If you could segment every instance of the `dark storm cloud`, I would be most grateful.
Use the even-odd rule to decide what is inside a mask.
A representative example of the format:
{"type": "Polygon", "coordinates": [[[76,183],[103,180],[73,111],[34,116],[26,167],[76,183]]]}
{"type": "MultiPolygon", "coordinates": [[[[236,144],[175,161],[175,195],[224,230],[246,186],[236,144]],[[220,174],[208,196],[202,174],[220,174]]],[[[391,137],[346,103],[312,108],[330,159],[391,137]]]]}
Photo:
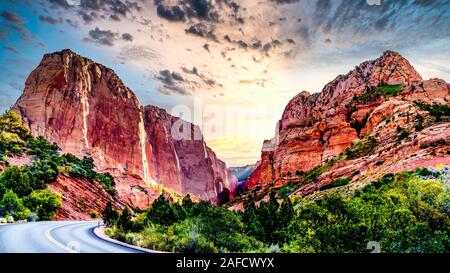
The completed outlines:
{"type": "Polygon", "coordinates": [[[193,25],[192,25],[185,30],[186,34],[190,34],[204,38],[217,42],[219,41],[214,33],[214,31],[211,26],[202,23],[198,23],[193,25]]]}
{"type": "Polygon", "coordinates": [[[102,30],[97,27],[94,29],[89,31],[89,39],[94,42],[101,45],[109,46],[113,46],[115,41],[119,34],[110,30],[102,30]]]}
{"type": "Polygon", "coordinates": [[[50,16],[41,15],[37,18],[42,22],[44,22],[52,25],[56,25],[61,23],[63,22],[62,18],[54,18],[50,16]]]}

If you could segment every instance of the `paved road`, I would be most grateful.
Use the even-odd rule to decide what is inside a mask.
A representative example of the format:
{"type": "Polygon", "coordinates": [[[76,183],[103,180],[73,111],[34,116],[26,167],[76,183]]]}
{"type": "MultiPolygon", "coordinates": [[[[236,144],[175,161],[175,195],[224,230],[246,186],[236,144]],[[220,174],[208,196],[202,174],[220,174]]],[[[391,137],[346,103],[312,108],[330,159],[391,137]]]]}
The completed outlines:
{"type": "Polygon", "coordinates": [[[106,241],[96,236],[93,232],[94,228],[97,226],[97,222],[55,221],[51,222],[39,222],[27,223],[4,225],[0,225],[0,253],[4,252],[9,253],[140,253],[141,251],[106,241]]]}

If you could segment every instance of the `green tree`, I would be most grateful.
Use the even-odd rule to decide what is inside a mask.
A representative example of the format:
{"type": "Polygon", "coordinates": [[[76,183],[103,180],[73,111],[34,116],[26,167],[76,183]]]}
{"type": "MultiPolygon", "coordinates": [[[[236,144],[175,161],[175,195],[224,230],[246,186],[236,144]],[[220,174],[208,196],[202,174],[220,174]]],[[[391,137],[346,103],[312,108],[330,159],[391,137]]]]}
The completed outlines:
{"type": "Polygon", "coordinates": [[[7,214],[14,216],[19,213],[25,210],[25,208],[23,205],[22,200],[18,197],[16,193],[15,193],[11,190],[7,190],[7,191],[3,196],[2,200],[0,202],[0,207],[1,207],[5,210],[7,214]]]}
{"type": "Polygon", "coordinates": [[[33,189],[45,189],[48,183],[56,180],[59,173],[58,165],[54,161],[46,159],[38,160],[31,165],[26,168],[27,173],[30,178],[30,184],[33,189]]]}
{"type": "Polygon", "coordinates": [[[113,202],[109,201],[106,206],[102,214],[103,220],[105,224],[105,225],[109,227],[115,224],[119,217],[119,213],[114,209],[113,208],[112,203],[113,202]]]}
{"type": "Polygon", "coordinates": [[[122,212],[119,218],[118,217],[117,226],[120,228],[124,231],[126,232],[132,229],[133,225],[131,217],[131,214],[128,208],[125,208],[122,212]]]}
{"type": "Polygon", "coordinates": [[[43,221],[52,219],[56,213],[58,208],[62,205],[62,200],[60,196],[54,193],[49,190],[36,190],[38,191],[33,191],[30,195],[23,198],[23,204],[32,211],[37,213],[38,219],[39,220],[43,221]]]}
{"type": "Polygon", "coordinates": [[[3,170],[3,172],[0,177],[0,182],[4,184],[7,188],[12,190],[20,197],[22,197],[30,194],[32,190],[30,183],[30,179],[27,173],[20,168],[16,166],[12,166],[7,168],[3,170]]]}
{"type": "Polygon", "coordinates": [[[19,115],[12,111],[9,111],[0,117],[0,131],[3,131],[15,134],[22,139],[25,140],[31,136],[30,132],[27,128],[22,125],[22,119],[19,115]]]}
{"type": "Polygon", "coordinates": [[[179,221],[179,218],[176,211],[173,206],[171,206],[169,202],[162,193],[153,203],[149,210],[147,212],[147,219],[151,222],[158,224],[165,225],[171,225],[179,221]]]}

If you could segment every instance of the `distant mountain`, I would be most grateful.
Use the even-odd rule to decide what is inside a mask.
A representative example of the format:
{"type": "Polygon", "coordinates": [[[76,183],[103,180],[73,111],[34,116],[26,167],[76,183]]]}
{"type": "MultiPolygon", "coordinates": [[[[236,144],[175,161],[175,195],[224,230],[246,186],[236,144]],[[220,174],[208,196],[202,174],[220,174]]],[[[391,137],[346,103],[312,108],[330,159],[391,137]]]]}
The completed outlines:
{"type": "Polygon", "coordinates": [[[236,177],[239,182],[246,181],[247,179],[255,169],[255,165],[245,165],[247,166],[237,167],[229,167],[228,170],[236,177]]]}
{"type": "Polygon", "coordinates": [[[69,49],[45,55],[37,68],[31,73],[26,81],[24,92],[12,109],[22,117],[25,126],[29,128],[34,136],[42,136],[61,147],[62,152],[82,156],[88,155],[92,157],[99,171],[107,171],[112,173],[116,180],[119,200],[134,207],[146,208],[155,197],[149,195],[149,185],[161,184],[178,192],[193,194],[217,204],[229,198],[229,190],[235,179],[226,166],[205,143],[199,127],[170,115],[165,111],[154,106],[142,107],[134,94],[111,69],[78,55],[69,49]],[[172,125],[181,132],[188,129],[190,138],[174,139],[172,132],[172,125]]]}
{"type": "Polygon", "coordinates": [[[287,105],[277,127],[279,134],[272,139],[264,142],[261,159],[248,179],[246,186],[250,191],[247,196],[257,200],[265,198],[269,192],[275,192],[279,198],[298,195],[305,196],[326,188],[343,185],[348,188],[354,188],[370,182],[386,173],[395,173],[420,167],[431,167],[441,164],[450,165],[449,149],[450,145],[450,85],[443,80],[438,79],[424,80],[404,57],[395,52],[387,51],[378,59],[362,63],[346,75],[341,75],[325,86],[322,92],[313,94],[303,92],[294,97],[287,105]]]}

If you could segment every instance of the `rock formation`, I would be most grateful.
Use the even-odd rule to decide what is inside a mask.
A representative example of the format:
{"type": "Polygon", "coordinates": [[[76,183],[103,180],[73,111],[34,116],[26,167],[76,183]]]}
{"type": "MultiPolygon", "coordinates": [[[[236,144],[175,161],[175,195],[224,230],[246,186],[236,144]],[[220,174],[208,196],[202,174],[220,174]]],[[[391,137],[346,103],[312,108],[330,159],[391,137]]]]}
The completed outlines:
{"type": "MultiPolygon", "coordinates": [[[[374,153],[379,153],[378,157],[360,159],[360,163],[367,166],[366,171],[376,171],[375,164],[378,160],[393,161],[388,169],[386,164],[380,163],[376,166],[385,166],[384,171],[391,171],[416,167],[427,164],[426,157],[432,162],[442,161],[450,163],[449,156],[435,157],[429,154],[434,151],[422,151],[422,159],[416,158],[422,142],[432,142],[442,138],[441,143],[450,143],[450,123],[432,125],[420,132],[410,128],[414,122],[414,118],[420,110],[414,102],[420,100],[426,103],[450,105],[450,87],[444,80],[434,79],[424,81],[407,60],[396,52],[387,51],[378,59],[362,63],[346,75],[341,75],[325,86],[322,92],[313,94],[303,92],[294,97],[287,105],[280,121],[277,126],[279,133],[275,138],[264,142],[260,161],[246,183],[249,188],[254,188],[258,185],[262,186],[299,181],[304,172],[329,161],[339,155],[356,141],[369,135],[374,137],[380,145],[374,153]],[[407,128],[409,142],[395,143],[397,135],[396,127],[407,128]],[[390,125],[382,123],[386,118],[396,116],[390,125]],[[394,164],[394,159],[401,160],[401,164],[394,164]],[[406,121],[401,117],[407,115],[411,118],[406,121]]],[[[309,193],[320,188],[321,184],[331,182],[331,178],[310,186],[309,193]]],[[[341,163],[340,167],[353,165],[353,160],[341,163]]],[[[337,165],[328,176],[337,177],[337,165]]],[[[358,170],[358,165],[348,169],[346,173],[358,170]]]]}
{"type": "MultiPolygon", "coordinates": [[[[173,140],[171,127],[178,119],[153,106],[142,107],[134,94],[111,69],[80,56],[69,50],[65,50],[45,55],[37,68],[31,73],[26,81],[24,92],[12,109],[22,116],[25,124],[35,136],[43,136],[49,141],[57,143],[64,153],[71,153],[77,156],[91,155],[99,171],[111,171],[118,182],[118,191],[120,199],[133,206],[144,208],[149,202],[145,195],[149,184],[161,184],[180,192],[193,194],[216,203],[220,201],[218,196],[226,194],[233,178],[227,171],[225,163],[219,160],[211,149],[207,147],[202,137],[197,140],[173,140]],[[136,188],[143,189],[136,193],[136,188]],[[129,177],[140,178],[134,180],[129,177]],[[131,192],[135,197],[130,197],[131,192]]],[[[190,127],[201,135],[200,128],[184,121],[185,125],[190,127]]]]}

